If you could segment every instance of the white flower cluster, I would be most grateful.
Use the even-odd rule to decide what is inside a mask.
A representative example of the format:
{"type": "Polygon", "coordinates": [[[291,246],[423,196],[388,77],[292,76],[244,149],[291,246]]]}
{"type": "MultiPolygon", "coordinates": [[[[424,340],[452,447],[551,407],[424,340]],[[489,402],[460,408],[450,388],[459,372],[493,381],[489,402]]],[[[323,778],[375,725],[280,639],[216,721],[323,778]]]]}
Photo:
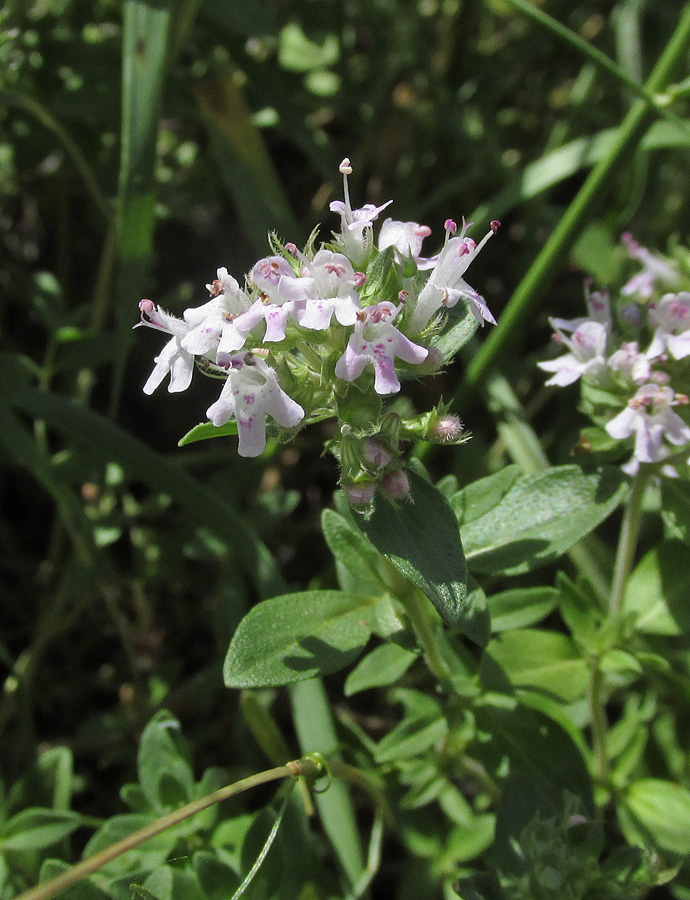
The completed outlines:
{"type": "MultiPolygon", "coordinates": [[[[357,382],[359,392],[368,390],[373,373],[373,391],[382,398],[400,390],[399,365],[427,372],[445,362],[433,348],[440,312],[463,300],[479,322],[495,322],[482,297],[463,279],[466,269],[498,226],[498,222],[478,245],[466,235],[466,224],[457,236],[454,222],[447,220],[445,245],[437,257],[421,257],[422,242],[431,229],[415,222],[384,221],[375,247],[372,224],[387,205],[351,209],[347,178],[352,170],[348,159],[341,162],[345,199],[329,206],[341,216],[341,228],[331,243],[315,251],[311,242],[303,253],[294,244],[271,241],[274,254],[259,260],[252,268],[243,287],[222,267],[207,288],[211,298],[199,307],[187,309],[179,319],[147,299],[140,301],[141,324],[170,335],[143,389],[149,395],[169,376],[169,392],[183,392],[190,384],[195,367],[225,380],[219,397],[207,410],[208,419],[217,426],[236,420],[240,456],[258,456],[265,448],[267,415],[282,429],[293,429],[313,419],[339,415],[348,402],[348,384],[357,382]],[[390,264],[385,280],[374,263],[386,253],[390,264]],[[430,271],[426,283],[418,272],[430,271]]],[[[379,424],[374,421],[368,431],[376,435],[379,424]]]]}
{"type": "MultiPolygon", "coordinates": [[[[628,302],[619,311],[620,332],[615,331],[609,297],[605,292],[587,293],[588,316],[574,320],[550,319],[554,340],[569,351],[564,355],[537,365],[552,375],[546,385],[568,386],[583,377],[583,388],[592,387],[598,390],[598,398],[606,397],[609,401],[603,416],[598,416],[608,435],[616,440],[634,438],[633,457],[623,468],[630,474],[635,474],[641,463],[657,463],[672,455],[670,447],[683,448],[690,443],[690,427],[672,407],[688,406],[688,397],[679,387],[686,388],[690,374],[690,291],[662,292],[667,287],[682,287],[682,277],[676,264],[642,247],[627,233],[622,239],[632,258],[641,261],[644,267],[621,288],[621,296],[628,302]],[[646,350],[639,350],[645,335],[648,342],[646,350]],[[621,332],[636,339],[622,340],[621,332]]],[[[670,465],[663,470],[670,475],[679,474],[670,465]]]]}

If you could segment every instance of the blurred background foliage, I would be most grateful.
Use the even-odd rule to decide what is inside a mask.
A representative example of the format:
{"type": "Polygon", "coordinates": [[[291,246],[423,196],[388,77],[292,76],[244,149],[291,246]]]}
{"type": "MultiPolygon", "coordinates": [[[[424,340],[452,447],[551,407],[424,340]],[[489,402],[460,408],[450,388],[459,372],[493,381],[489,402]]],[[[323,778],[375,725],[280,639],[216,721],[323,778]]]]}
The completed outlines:
{"type": "MultiPolygon", "coordinates": [[[[161,703],[181,718],[199,763],[253,771],[266,762],[238,712],[237,697],[221,687],[220,664],[233,628],[258,595],[270,595],[271,574],[256,568],[256,544],[235,527],[236,515],[268,545],[292,589],[335,583],[317,521],[338,480],[333,462],[320,456],[326,429],[313,428],[287,449],[273,446],[261,461],[238,459],[232,438],[177,450],[176,440],[199,420],[209,389],[200,379],[183,398],[140,392],[158,347],[150,335],[132,331],[140,298],[147,295],[174,313],[204,301],[204,285],[223,264],[239,279],[266,252],[269,229],[298,244],[322,221],[322,239],[337,224],[327,205],[341,194],[337,165],[345,155],[352,159],[354,204],[394,199],[391,215],[430,224],[439,242],[446,217],[473,219],[478,235],[492,217],[504,221],[499,235],[473,266],[471,283],[484,293],[497,318],[599,154],[607,131],[618,125],[634,100],[629,90],[552,33],[500,0],[35,0],[7,0],[0,8],[0,288],[3,342],[2,494],[0,620],[0,765],[8,783],[29,771],[40,750],[58,743],[72,749],[82,811],[105,815],[117,805],[116,789],[134,770],[137,735],[161,703]]],[[[584,275],[611,282],[627,264],[617,240],[624,229],[651,247],[690,233],[688,140],[657,123],[628,164],[615,170],[602,202],[528,331],[516,337],[521,351],[503,356],[500,365],[549,442],[552,462],[567,461],[579,427],[571,408],[545,410],[533,361],[548,339],[547,315],[579,316],[584,275]]],[[[643,81],[670,36],[680,8],[677,0],[548,0],[542,8],[612,58],[634,79],[643,81]]],[[[454,473],[462,484],[505,463],[506,452],[479,390],[459,412],[475,435],[471,443],[427,459],[437,476],[454,473]]],[[[412,403],[452,397],[462,381],[462,363],[439,379],[411,387],[412,403]]]]}

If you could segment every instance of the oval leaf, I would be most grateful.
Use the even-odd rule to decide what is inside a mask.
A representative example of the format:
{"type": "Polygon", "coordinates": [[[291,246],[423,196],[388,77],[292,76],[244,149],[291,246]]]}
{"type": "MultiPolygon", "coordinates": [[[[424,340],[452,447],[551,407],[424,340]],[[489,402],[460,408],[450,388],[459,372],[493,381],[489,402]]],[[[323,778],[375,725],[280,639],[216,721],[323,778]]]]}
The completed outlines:
{"type": "Polygon", "coordinates": [[[224,680],[227,687],[258,687],[283,685],[338,671],[356,659],[368,641],[371,633],[370,621],[375,617],[375,600],[338,591],[318,590],[283,595],[263,602],[254,607],[241,622],[230,644],[224,666],[224,680]]]}
{"type": "Polygon", "coordinates": [[[635,842],[647,843],[648,837],[661,849],[683,855],[690,854],[690,792],[680,785],[664,780],[648,778],[634,782],[630,787],[624,798],[624,809],[633,820],[626,822],[627,816],[621,817],[621,824],[627,836],[635,842]]]}
{"type": "Polygon", "coordinates": [[[209,421],[198,424],[188,431],[178,442],[179,447],[203,440],[231,435],[229,436],[237,435],[237,421],[233,418],[225,424],[218,426],[209,421]]]}
{"type": "MultiPolygon", "coordinates": [[[[537,474],[520,476],[494,506],[478,518],[462,525],[462,538],[469,567],[474,572],[486,574],[521,574],[547,564],[558,558],[599,524],[618,506],[627,492],[626,479],[619,470],[609,467],[587,475],[578,466],[560,466],[537,474]]],[[[462,493],[454,500],[455,509],[462,503],[462,493]]]]}
{"type": "Polygon", "coordinates": [[[506,632],[488,644],[482,663],[482,673],[486,672],[490,660],[499,664],[515,688],[536,688],[547,692],[567,702],[572,701],[584,695],[589,681],[589,669],[586,661],[580,657],[574,641],[565,635],[550,631],[534,629],[521,629],[506,632]]]}
{"type": "Polygon", "coordinates": [[[75,813],[41,808],[29,808],[20,812],[4,825],[0,839],[0,851],[12,850],[17,851],[36,850],[51,846],[66,837],[78,828],[81,823],[80,817],[75,813]]]}

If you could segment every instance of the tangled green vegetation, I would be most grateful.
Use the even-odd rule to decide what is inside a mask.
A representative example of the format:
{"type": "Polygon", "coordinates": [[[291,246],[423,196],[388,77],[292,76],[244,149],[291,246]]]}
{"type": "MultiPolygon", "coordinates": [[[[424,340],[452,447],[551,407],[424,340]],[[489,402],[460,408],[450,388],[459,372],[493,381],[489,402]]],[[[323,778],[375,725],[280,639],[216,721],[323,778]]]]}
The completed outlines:
{"type": "Polygon", "coordinates": [[[690,898],[690,659],[687,552],[690,541],[690,251],[690,4],[547,0],[6,0],[0,7],[0,289],[2,299],[0,600],[0,900],[232,900],[414,900],[616,900],[690,898]],[[144,321],[167,339],[135,329],[138,303],[144,321]]]}

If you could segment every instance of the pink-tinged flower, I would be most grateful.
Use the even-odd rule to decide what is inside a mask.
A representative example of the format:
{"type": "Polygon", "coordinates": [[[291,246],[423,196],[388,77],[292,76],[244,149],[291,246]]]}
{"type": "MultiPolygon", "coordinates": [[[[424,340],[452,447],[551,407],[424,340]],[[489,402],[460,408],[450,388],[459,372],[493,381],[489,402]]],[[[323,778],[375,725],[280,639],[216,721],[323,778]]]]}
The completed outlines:
{"type": "Polygon", "coordinates": [[[668,449],[662,445],[664,439],[674,446],[683,446],[690,442],[690,428],[671,407],[688,401],[684,395],[676,395],[671,387],[650,383],[642,386],[628,403],[627,407],[606,425],[606,430],[614,439],[622,440],[635,435],[635,443],[632,461],[623,468],[630,474],[634,474],[640,462],[649,463],[657,462],[668,456],[668,449]]]}
{"type": "Polygon", "coordinates": [[[544,384],[549,385],[567,386],[586,373],[593,375],[599,374],[605,366],[605,354],[608,335],[608,329],[603,323],[584,319],[573,331],[571,337],[567,337],[563,330],[571,328],[574,323],[558,319],[550,319],[550,323],[556,330],[554,340],[565,345],[571,351],[565,355],[556,359],[538,363],[539,368],[555,374],[544,384]]]}
{"type": "Polygon", "coordinates": [[[321,330],[328,328],[334,315],[341,325],[350,326],[355,323],[357,313],[360,307],[356,286],[358,279],[349,260],[342,254],[325,249],[320,249],[311,262],[303,256],[306,305],[299,316],[299,324],[308,329],[321,330]]]}
{"type": "Polygon", "coordinates": [[[438,256],[430,258],[421,257],[423,239],[431,234],[431,230],[428,226],[413,222],[399,222],[388,218],[383,223],[379,234],[378,245],[379,252],[393,246],[398,252],[399,258],[403,260],[411,257],[415,262],[419,270],[426,270],[432,268],[438,262],[438,256]]]}
{"type": "Polygon", "coordinates": [[[366,259],[371,251],[373,242],[372,233],[372,222],[376,220],[381,211],[393,202],[389,201],[378,207],[372,204],[366,204],[361,208],[353,210],[351,206],[347,179],[352,170],[349,159],[345,158],[341,163],[339,169],[343,176],[345,201],[332,201],[328,208],[341,216],[341,233],[335,237],[347,256],[356,265],[361,265],[366,259]]]}
{"type": "Polygon", "coordinates": [[[679,275],[674,266],[660,256],[652,254],[649,250],[638,243],[629,232],[621,235],[621,241],[626,247],[632,259],[640,260],[643,265],[642,270],[631,278],[621,289],[623,296],[636,295],[647,300],[653,295],[658,281],[671,287],[678,283],[679,275]]]}
{"type": "Polygon", "coordinates": [[[639,385],[645,384],[650,379],[651,369],[649,360],[645,354],[640,353],[637,342],[623,343],[618,351],[613,353],[608,362],[608,366],[614,371],[622,374],[629,382],[639,385]]]}
{"type": "Polygon", "coordinates": [[[253,327],[263,318],[266,323],[266,330],[263,341],[274,342],[284,340],[288,318],[298,321],[305,308],[308,285],[304,279],[296,275],[290,263],[282,257],[274,256],[265,258],[256,263],[251,272],[251,279],[261,293],[261,297],[236,323],[240,328],[253,327]]]}
{"type": "Polygon", "coordinates": [[[395,357],[399,358],[410,364],[418,364],[426,358],[429,350],[411,342],[393,324],[393,320],[402,308],[402,304],[397,307],[386,301],[377,305],[367,307],[357,312],[357,320],[345,352],[338,361],[335,368],[336,376],[346,381],[353,381],[361,374],[368,363],[372,365],[374,370],[374,388],[378,394],[385,395],[397,392],[400,388],[400,383],[395,370],[395,357]]]}
{"type": "Polygon", "coordinates": [[[373,437],[365,438],[364,445],[364,458],[366,462],[378,469],[384,469],[393,460],[393,454],[382,442],[373,437]]]}
{"type": "Polygon", "coordinates": [[[170,374],[169,392],[180,392],[185,390],[191,383],[194,366],[194,355],[183,347],[182,342],[189,329],[189,325],[184,321],[168,313],[157,306],[150,299],[145,299],[140,302],[141,320],[135,327],[146,326],[173,336],[155,359],[155,366],[143,389],[149,396],[162,382],[167,374],[170,374]]]}
{"type": "Polygon", "coordinates": [[[662,355],[667,351],[673,358],[680,360],[690,355],[690,292],[681,292],[677,294],[665,294],[656,307],[650,307],[649,319],[651,324],[656,327],[651,344],[646,353],[647,357],[651,359],[662,355]]]}
{"type": "Polygon", "coordinates": [[[580,328],[584,323],[591,321],[597,322],[605,326],[608,335],[612,328],[612,321],[609,292],[605,291],[592,291],[586,285],[586,303],[589,315],[570,320],[555,318],[549,320],[551,324],[558,332],[567,331],[573,332],[580,328]]]}
{"type": "MultiPolygon", "coordinates": [[[[465,235],[469,226],[463,222],[463,228],[460,235],[447,240],[429,277],[427,283],[421,291],[410,319],[410,329],[414,332],[421,331],[439,309],[454,307],[461,298],[467,302],[472,313],[481,324],[488,322],[495,324],[495,320],[483,298],[464,280],[463,276],[472,262],[491,236],[497,232],[499,222],[492,223],[491,229],[478,245],[465,235]]],[[[451,229],[447,227],[447,236],[451,233],[451,229]]]]}
{"type": "Polygon", "coordinates": [[[212,296],[208,302],[197,308],[190,308],[184,311],[184,318],[190,328],[181,341],[183,348],[195,355],[205,355],[215,348],[222,357],[242,348],[251,328],[238,326],[236,321],[250,308],[250,301],[247,295],[239,286],[237,282],[223,266],[217,270],[217,279],[206,286],[212,296]]]}
{"type": "Polygon", "coordinates": [[[256,457],[264,451],[266,442],[266,416],[270,415],[281,427],[295,427],[304,417],[304,409],[285,393],[279,385],[275,371],[262,360],[249,353],[240,353],[229,361],[229,373],[219,398],[207,411],[208,418],[217,426],[223,425],[234,416],[237,422],[239,442],[238,454],[247,457],[256,457]]]}
{"type": "Polygon", "coordinates": [[[385,474],[380,482],[379,486],[383,494],[392,500],[397,500],[402,499],[408,496],[410,492],[410,487],[408,478],[404,471],[397,469],[392,472],[385,474]]]}
{"type": "Polygon", "coordinates": [[[343,489],[348,502],[351,506],[367,506],[373,499],[376,489],[375,483],[371,482],[353,482],[343,484],[343,489]]]}

